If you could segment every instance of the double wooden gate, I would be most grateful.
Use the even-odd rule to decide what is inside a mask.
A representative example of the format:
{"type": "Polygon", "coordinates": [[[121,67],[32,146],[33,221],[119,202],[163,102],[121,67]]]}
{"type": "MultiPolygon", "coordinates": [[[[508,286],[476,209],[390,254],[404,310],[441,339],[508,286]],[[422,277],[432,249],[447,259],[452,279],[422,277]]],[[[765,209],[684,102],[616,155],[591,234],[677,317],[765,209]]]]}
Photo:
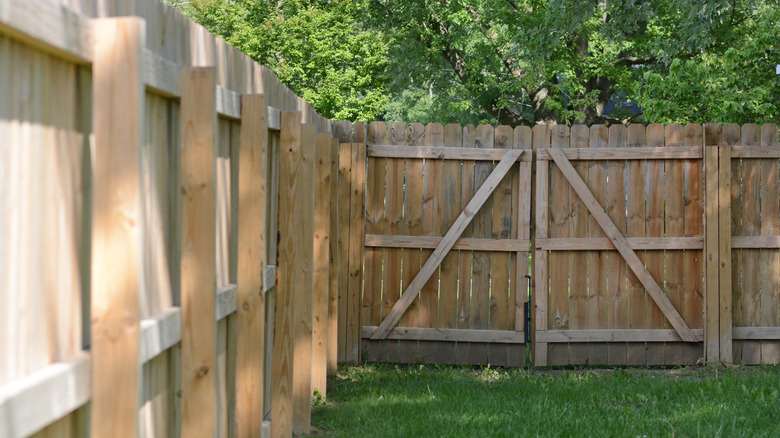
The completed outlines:
{"type": "Polygon", "coordinates": [[[615,365],[670,365],[694,363],[700,359],[755,363],[780,361],[780,262],[778,228],[778,147],[776,126],[694,125],[573,126],[508,127],[374,123],[368,125],[365,242],[360,326],[362,358],[371,361],[523,365],[526,359],[523,307],[529,295],[525,276],[533,277],[531,351],[536,365],[610,364],[615,365]],[[740,229],[757,227],[763,237],[740,238],[740,229]],[[761,271],[755,286],[743,273],[761,271]],[[758,210],[760,226],[751,219],[758,210]],[[764,169],[746,174],[744,169],[764,169]],[[754,257],[761,267],[749,263],[754,257]]]}

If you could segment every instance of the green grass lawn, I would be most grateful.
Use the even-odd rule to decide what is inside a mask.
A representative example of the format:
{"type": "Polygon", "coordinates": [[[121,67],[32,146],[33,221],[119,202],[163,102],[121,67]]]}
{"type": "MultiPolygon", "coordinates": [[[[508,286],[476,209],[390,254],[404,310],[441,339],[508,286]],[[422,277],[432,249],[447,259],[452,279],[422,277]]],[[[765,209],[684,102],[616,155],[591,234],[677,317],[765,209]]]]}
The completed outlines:
{"type": "Polygon", "coordinates": [[[539,371],[530,372],[519,369],[479,369],[437,366],[402,366],[371,364],[339,368],[338,374],[329,381],[327,401],[317,401],[312,414],[317,434],[338,437],[697,437],[780,437],[780,367],[690,368],[655,370],[622,369],[614,370],[539,371]]]}

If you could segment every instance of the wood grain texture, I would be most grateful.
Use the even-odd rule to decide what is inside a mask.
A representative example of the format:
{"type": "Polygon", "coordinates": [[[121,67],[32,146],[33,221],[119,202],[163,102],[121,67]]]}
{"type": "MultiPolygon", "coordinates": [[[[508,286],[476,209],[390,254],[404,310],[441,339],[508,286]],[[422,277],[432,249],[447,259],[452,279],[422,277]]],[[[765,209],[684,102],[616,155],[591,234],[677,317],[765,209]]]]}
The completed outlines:
{"type": "Polygon", "coordinates": [[[395,325],[417,296],[423,286],[435,271],[441,261],[452,247],[457,239],[485,202],[485,201],[498,185],[501,180],[506,174],[520,151],[514,151],[506,156],[489,176],[457,219],[414,279],[409,285],[393,308],[374,334],[371,339],[382,339],[395,325]]]}
{"type": "Polygon", "coordinates": [[[308,250],[297,247],[305,221],[299,213],[300,192],[304,190],[304,183],[300,176],[302,172],[300,112],[282,112],[280,138],[279,197],[279,247],[277,272],[279,280],[276,290],[276,306],[274,318],[274,333],[271,390],[271,437],[276,438],[291,437],[293,433],[293,378],[295,355],[295,333],[294,306],[296,290],[303,287],[300,269],[296,264],[296,250],[308,250]]]}
{"type": "Polygon", "coordinates": [[[93,200],[91,313],[92,319],[92,396],[91,431],[96,436],[136,437],[138,431],[137,409],[139,404],[139,294],[141,270],[140,261],[142,219],[141,215],[139,150],[142,142],[144,97],[142,80],[140,75],[145,31],[144,21],[135,18],[99,20],[93,26],[99,37],[95,46],[96,56],[93,63],[94,105],[102,110],[94,114],[95,147],[94,158],[94,196],[93,200]]]}
{"type": "Polygon", "coordinates": [[[665,296],[660,288],[641,263],[636,255],[628,246],[624,237],[610,220],[605,212],[579,178],[574,169],[562,154],[552,151],[556,163],[565,177],[570,181],[574,190],[583,200],[585,205],[596,218],[602,228],[614,243],[618,250],[649,294],[667,317],[685,342],[694,342],[695,340],[688,327],[665,296]]]}
{"type": "MultiPolygon", "coordinates": [[[[443,160],[433,159],[425,159],[422,166],[423,194],[421,234],[425,236],[436,236],[440,234],[442,218],[441,191],[442,183],[441,179],[443,160]]],[[[437,266],[430,278],[421,288],[419,301],[420,305],[419,322],[419,327],[436,327],[438,315],[439,293],[439,270],[437,266]]],[[[429,123],[425,128],[423,144],[430,147],[443,147],[444,127],[438,123],[429,123]]],[[[435,363],[437,343],[421,340],[418,344],[418,361],[425,363],[435,363]]],[[[433,250],[421,249],[421,259],[423,263],[430,258],[433,250]]]]}
{"type": "MultiPolygon", "coordinates": [[[[683,262],[684,278],[684,293],[681,313],[688,324],[694,329],[703,328],[703,294],[704,288],[703,281],[704,263],[703,250],[686,250],[683,262]]],[[[683,164],[683,174],[685,189],[683,197],[684,211],[684,235],[689,238],[703,236],[703,160],[685,160],[683,164]]],[[[683,144],[687,146],[703,148],[703,129],[701,125],[695,124],[684,125],[684,135],[683,144]]],[[[686,344],[685,348],[685,362],[689,364],[697,362],[703,355],[703,346],[686,344]]]]}
{"type": "MultiPolygon", "coordinates": [[[[550,297],[548,319],[549,329],[565,330],[570,328],[569,300],[571,284],[570,255],[568,251],[549,253],[550,297]]],[[[569,223],[571,218],[571,190],[570,185],[557,166],[552,166],[549,171],[550,175],[550,215],[549,232],[551,238],[567,238],[571,236],[569,223]]],[[[570,127],[563,125],[551,126],[551,148],[561,149],[570,147],[570,127]]],[[[549,365],[562,365],[569,362],[568,345],[549,345],[549,365]]]]}
{"type": "MultiPolygon", "coordinates": [[[[534,306],[534,319],[535,337],[540,332],[549,329],[548,320],[549,284],[548,251],[536,250],[534,254],[534,290],[533,294],[534,306]]],[[[549,237],[549,171],[550,163],[538,159],[536,163],[535,200],[535,240],[538,241],[549,237]]],[[[550,145],[548,126],[538,125],[532,129],[533,137],[532,147],[535,152],[550,145]]],[[[534,366],[548,366],[548,357],[547,344],[539,341],[534,337],[533,360],[534,366]]]]}
{"type": "MultiPolygon", "coordinates": [[[[315,205],[315,160],[316,137],[313,124],[301,124],[299,168],[296,174],[296,191],[293,207],[297,218],[292,229],[293,234],[285,238],[294,241],[294,250],[292,254],[293,274],[298,277],[293,297],[294,344],[293,381],[293,433],[298,435],[309,433],[311,425],[312,332],[313,310],[314,229],[315,205]]],[[[281,239],[285,239],[284,233],[280,232],[281,239]]]]}
{"type": "MultiPolygon", "coordinates": [[[[774,248],[763,248],[759,256],[759,275],[761,279],[761,326],[780,327],[780,311],[777,306],[780,301],[780,252],[774,248]]],[[[761,223],[760,236],[776,236],[780,234],[780,192],[778,176],[778,160],[773,157],[762,160],[761,177],[761,223]]],[[[780,150],[780,142],[778,138],[778,127],[774,124],[763,124],[761,128],[761,148],[780,150]]],[[[761,362],[767,364],[775,364],[780,363],[780,342],[767,340],[761,343],[761,362]]],[[[720,330],[724,333],[729,327],[724,327],[720,330]]]]}
{"type": "MultiPolygon", "coordinates": [[[[373,247],[366,241],[364,268],[365,268],[363,305],[361,315],[361,325],[378,325],[381,319],[383,285],[382,270],[385,249],[373,247]]],[[[367,162],[366,207],[366,233],[384,233],[386,222],[384,204],[385,200],[386,166],[387,159],[368,156],[367,162]]],[[[367,139],[368,143],[385,142],[386,126],[383,122],[371,122],[368,126],[367,139]]],[[[380,361],[379,351],[375,349],[368,349],[368,361],[380,361]]]]}
{"type": "MultiPolygon", "coordinates": [[[[571,267],[570,293],[568,302],[570,319],[569,328],[573,330],[580,329],[587,329],[589,325],[589,316],[590,284],[588,274],[588,264],[587,254],[582,252],[569,252],[571,267]]],[[[587,236],[589,232],[589,213],[582,201],[576,194],[570,194],[569,235],[573,237],[587,236]]],[[[570,147],[586,151],[590,146],[590,136],[589,129],[583,125],[573,125],[570,130],[570,147]]],[[[569,364],[583,364],[590,363],[589,356],[590,347],[586,345],[569,345],[569,364]]],[[[587,187],[591,188],[592,184],[589,180],[588,162],[573,162],[573,166],[587,187]]]]}
{"type": "Polygon", "coordinates": [[[327,390],[327,354],[328,344],[327,327],[329,316],[328,312],[330,283],[329,258],[330,239],[331,159],[331,135],[327,133],[318,133],[316,137],[314,188],[314,211],[313,288],[312,337],[311,391],[317,390],[321,395],[326,396],[327,390]]]}
{"type": "Polygon", "coordinates": [[[217,284],[216,269],[216,199],[215,150],[217,127],[214,96],[215,72],[213,68],[186,68],[181,71],[182,189],[182,224],[181,295],[182,317],[182,436],[197,436],[209,430],[216,434],[217,420],[215,406],[216,353],[215,292],[217,284]]]}
{"type": "Polygon", "coordinates": [[[360,351],[360,320],[362,304],[362,292],[364,245],[363,240],[365,233],[365,195],[366,173],[365,132],[362,138],[358,134],[366,129],[356,122],[355,131],[355,142],[351,146],[350,202],[349,235],[349,256],[348,298],[347,303],[348,309],[346,327],[347,333],[345,354],[348,362],[357,363],[361,360],[360,351]]]}
{"type": "Polygon", "coordinates": [[[239,161],[238,250],[237,294],[238,311],[237,317],[236,410],[236,429],[238,437],[260,437],[264,413],[263,396],[265,391],[263,354],[265,349],[264,340],[265,314],[264,291],[264,278],[267,252],[265,235],[267,216],[263,211],[266,204],[267,130],[266,113],[267,107],[264,95],[243,95],[241,99],[241,125],[239,161]]]}
{"type": "Polygon", "coordinates": [[[339,268],[341,262],[338,258],[338,211],[339,194],[338,189],[338,172],[339,143],[338,139],[332,138],[330,144],[330,179],[329,242],[329,293],[327,339],[327,364],[328,374],[331,375],[336,372],[338,361],[338,328],[339,268]]]}
{"type": "MultiPolygon", "coordinates": [[[[628,268],[624,259],[617,252],[609,252],[606,266],[608,281],[607,290],[608,324],[607,329],[628,329],[628,289],[627,276],[628,268]]],[[[626,181],[626,160],[613,160],[608,162],[607,173],[607,195],[606,210],[610,219],[620,231],[626,233],[626,195],[624,186],[626,181]]],[[[619,125],[611,125],[608,131],[608,147],[622,148],[626,146],[627,131],[625,126],[619,125]]],[[[608,346],[608,365],[627,365],[627,345],[614,343],[608,346]]]]}
{"type": "MultiPolygon", "coordinates": [[[[684,236],[684,189],[683,162],[666,160],[663,165],[664,177],[665,208],[663,216],[665,235],[675,237],[684,236]]],[[[666,273],[665,290],[672,304],[680,313],[682,317],[686,319],[685,310],[683,305],[684,283],[684,251],[665,251],[666,273]]],[[[670,124],[665,127],[665,135],[664,146],[669,147],[678,147],[683,144],[684,132],[682,125],[678,124],[670,124]]],[[[666,345],[666,355],[665,364],[670,365],[685,364],[685,345],[671,343],[666,345]]]]}

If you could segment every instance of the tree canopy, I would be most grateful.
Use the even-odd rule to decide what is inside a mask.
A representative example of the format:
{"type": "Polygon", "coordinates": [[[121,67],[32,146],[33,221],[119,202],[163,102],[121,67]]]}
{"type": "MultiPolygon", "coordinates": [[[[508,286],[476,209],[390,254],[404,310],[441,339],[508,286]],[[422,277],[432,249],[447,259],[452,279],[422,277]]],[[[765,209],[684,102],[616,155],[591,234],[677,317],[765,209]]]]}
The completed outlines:
{"type": "Polygon", "coordinates": [[[544,121],[588,124],[631,120],[645,122],[776,122],[780,113],[780,76],[775,74],[775,65],[780,63],[780,14],[776,0],[494,0],[280,0],[201,0],[193,2],[189,13],[208,28],[275,71],[283,81],[325,115],[333,118],[476,123],[480,121],[524,126],[544,121]],[[638,106],[642,112],[620,110],[628,102],[638,106]]]}

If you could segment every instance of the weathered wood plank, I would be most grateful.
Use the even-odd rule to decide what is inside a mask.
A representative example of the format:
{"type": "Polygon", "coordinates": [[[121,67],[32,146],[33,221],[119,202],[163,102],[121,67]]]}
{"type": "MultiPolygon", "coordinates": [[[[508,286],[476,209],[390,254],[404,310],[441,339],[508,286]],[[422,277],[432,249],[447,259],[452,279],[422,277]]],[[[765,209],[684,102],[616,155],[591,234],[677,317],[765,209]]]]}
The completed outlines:
{"type": "Polygon", "coordinates": [[[457,239],[482,205],[511,167],[521,151],[514,150],[503,158],[477,192],[439,244],[418,274],[409,285],[393,308],[374,334],[371,339],[384,339],[390,330],[395,325],[414,299],[419,293],[422,286],[430,277],[454,244],[457,239]]]}
{"type": "Polygon", "coordinates": [[[308,434],[311,426],[312,333],[314,290],[313,275],[314,261],[315,171],[315,161],[316,137],[314,125],[306,123],[300,126],[300,152],[298,156],[298,170],[295,174],[295,193],[293,208],[297,217],[292,227],[285,230],[293,234],[287,235],[280,228],[280,239],[294,240],[294,251],[291,258],[286,260],[293,264],[293,271],[287,273],[298,277],[293,298],[294,347],[293,378],[293,434],[308,434]]]}
{"type": "MultiPolygon", "coordinates": [[[[665,176],[664,162],[656,160],[647,160],[647,190],[645,224],[645,235],[651,237],[660,237],[665,235],[664,229],[665,209],[665,186],[662,182],[665,176]]],[[[653,278],[657,279],[660,286],[664,285],[665,281],[666,267],[664,263],[665,253],[659,252],[645,252],[645,267],[653,278]]],[[[651,124],[646,127],[646,147],[665,149],[665,137],[664,126],[660,124],[651,124]]],[[[666,327],[663,313],[655,306],[647,300],[645,301],[647,329],[662,329],[666,327]]],[[[646,345],[646,365],[665,365],[665,345],[655,345],[646,345]]],[[[668,289],[664,291],[668,300],[670,292],[668,289]]]]}
{"type": "MultiPolygon", "coordinates": [[[[599,251],[596,246],[588,246],[587,261],[587,272],[589,285],[588,296],[588,329],[609,329],[610,318],[608,307],[608,288],[609,282],[607,261],[610,253],[603,250],[599,251]]],[[[607,183],[608,161],[588,162],[588,184],[594,196],[601,205],[609,205],[607,201],[607,183]]],[[[609,132],[605,125],[593,125],[589,131],[589,148],[604,148],[608,146],[609,132]]],[[[591,343],[588,358],[589,364],[609,364],[609,345],[602,343],[591,343]]],[[[587,238],[600,238],[609,242],[610,249],[614,248],[610,241],[604,237],[604,233],[593,216],[588,213],[587,238]]]]}
{"type": "MultiPolygon", "coordinates": [[[[571,265],[569,303],[569,328],[573,330],[582,329],[588,329],[590,324],[588,310],[590,282],[588,276],[588,261],[586,252],[569,252],[569,258],[571,265]]],[[[589,213],[579,197],[570,195],[570,205],[569,236],[574,237],[585,237],[589,235],[589,213]]],[[[590,133],[588,127],[584,125],[572,125],[570,133],[570,143],[568,147],[586,151],[590,146],[590,133]]],[[[590,349],[589,345],[569,345],[569,364],[582,364],[591,363],[588,356],[590,349]]],[[[573,166],[586,185],[590,187],[588,166],[595,163],[575,162],[573,166]]]]}
{"type": "MultiPolygon", "coordinates": [[[[627,276],[628,268],[625,261],[619,254],[612,252],[607,255],[607,278],[608,324],[607,329],[628,329],[628,301],[627,276]]],[[[610,160],[607,166],[607,197],[606,210],[609,217],[621,232],[626,232],[626,195],[625,188],[626,160],[610,160]]],[[[627,365],[627,344],[611,343],[608,348],[608,365],[627,365]]],[[[608,134],[608,147],[622,148],[626,146],[627,131],[625,126],[616,124],[609,127],[608,134]]]]}
{"type": "Polygon", "coordinates": [[[624,258],[653,299],[667,317],[675,329],[686,342],[695,342],[690,330],[663,293],[659,286],[646,270],[634,252],[628,246],[624,236],[618,230],[584,184],[572,166],[559,151],[552,150],[551,155],[563,174],[571,183],[572,187],[583,200],[586,206],[595,217],[604,231],[615,244],[618,251],[624,258]]]}
{"type": "MultiPolygon", "coordinates": [[[[533,361],[536,366],[548,366],[547,344],[538,341],[538,334],[548,329],[548,299],[549,291],[548,268],[548,251],[535,250],[534,265],[534,323],[535,329],[533,343],[533,361]]],[[[549,237],[549,163],[542,160],[536,160],[535,201],[535,240],[538,241],[549,237]]],[[[533,139],[532,145],[535,152],[550,145],[549,133],[547,125],[537,125],[532,129],[533,139]]]]}
{"type": "MultiPolygon", "coordinates": [[[[684,274],[684,293],[681,313],[689,326],[695,329],[703,328],[703,280],[704,264],[703,250],[685,250],[685,256],[683,262],[684,274]]],[[[703,236],[703,177],[702,173],[703,165],[703,160],[685,160],[683,164],[683,172],[685,191],[683,196],[684,210],[684,236],[689,237],[698,237],[703,236]]],[[[683,145],[703,148],[703,130],[701,125],[695,124],[689,124],[684,127],[683,145]]],[[[685,344],[685,363],[690,364],[698,362],[703,355],[703,344],[685,344]]]]}
{"type": "MultiPolygon", "coordinates": [[[[527,251],[530,242],[529,240],[509,239],[495,239],[469,238],[461,237],[454,243],[453,250],[488,251],[501,251],[508,252],[527,251]]],[[[409,248],[418,248],[435,249],[443,238],[434,236],[398,236],[366,234],[366,247],[409,248]]]]}
{"type": "MultiPolygon", "coordinates": [[[[545,342],[552,343],[559,343],[602,342],[638,342],[642,343],[647,342],[681,342],[682,340],[679,335],[675,330],[667,329],[631,329],[627,330],[549,330],[541,333],[537,336],[545,342]]],[[[692,330],[692,332],[697,340],[703,339],[703,330],[692,330]]]]}
{"type": "Polygon", "coordinates": [[[720,358],[719,325],[719,250],[718,191],[719,178],[718,146],[721,141],[721,124],[710,123],[705,126],[705,157],[704,161],[705,179],[705,293],[704,301],[705,305],[704,313],[705,321],[705,357],[708,362],[718,362],[720,358]]]}
{"type": "Polygon", "coordinates": [[[217,121],[214,94],[216,71],[212,68],[184,68],[181,73],[182,189],[182,224],[181,297],[182,317],[182,436],[198,436],[205,431],[216,430],[217,425],[215,397],[216,361],[215,292],[217,283],[216,272],[216,208],[215,203],[216,177],[215,172],[217,121]]]}
{"type": "MultiPolygon", "coordinates": [[[[499,161],[505,156],[506,150],[502,148],[464,148],[452,146],[436,146],[432,145],[416,146],[412,148],[395,145],[377,145],[369,144],[367,147],[367,157],[376,157],[418,159],[488,161],[499,161]]],[[[518,158],[518,161],[526,161],[531,162],[531,151],[527,151],[518,158]]]]}
{"type": "Polygon", "coordinates": [[[295,333],[294,306],[296,290],[303,287],[300,269],[305,268],[296,266],[296,250],[307,250],[297,246],[302,239],[299,233],[304,226],[302,216],[298,210],[300,192],[306,189],[300,176],[302,172],[301,153],[301,117],[299,112],[283,112],[281,116],[280,148],[278,221],[279,227],[279,237],[277,271],[279,280],[275,293],[274,333],[271,390],[271,438],[289,438],[293,433],[293,372],[295,359],[295,333]]]}
{"type": "MultiPolygon", "coordinates": [[[[778,139],[778,127],[774,124],[762,124],[761,129],[761,147],[768,149],[774,148],[776,154],[774,158],[761,160],[761,224],[760,235],[777,237],[780,232],[780,190],[778,176],[778,166],[777,153],[780,149],[780,143],[778,139]]],[[[763,326],[780,326],[780,258],[780,254],[776,248],[765,248],[760,251],[759,260],[759,275],[761,279],[761,321],[763,326]]],[[[761,362],[767,364],[775,364],[780,363],[780,342],[772,341],[763,341],[761,347],[761,362]]],[[[722,332],[726,331],[729,327],[722,328],[722,332]]]]}
{"type": "MultiPolygon", "coordinates": [[[[365,246],[364,269],[364,291],[361,324],[378,325],[382,317],[382,282],[384,249],[380,247],[373,247],[366,242],[365,246]]],[[[366,193],[366,233],[384,233],[386,222],[384,204],[385,200],[386,166],[387,159],[380,157],[368,157],[366,193]]],[[[386,125],[382,122],[371,122],[368,127],[368,143],[383,142],[386,134],[386,125]]],[[[368,351],[368,361],[380,361],[379,351],[375,347],[368,351]]],[[[369,344],[373,347],[378,344],[369,344]]]]}
{"type": "MultiPolygon", "coordinates": [[[[637,132],[636,142],[626,147],[606,147],[597,149],[589,148],[571,148],[564,151],[565,156],[569,161],[588,160],[667,160],[690,159],[702,159],[702,149],[695,147],[676,147],[644,146],[644,138],[640,139],[637,132]]],[[[540,150],[537,157],[542,160],[551,158],[548,150],[540,150]]],[[[632,125],[634,130],[638,130],[641,125],[632,125]]]]}
{"type": "MultiPolygon", "coordinates": [[[[663,165],[665,174],[664,183],[665,200],[664,221],[665,236],[680,237],[684,235],[684,187],[683,162],[666,160],[663,165]]],[[[678,309],[684,320],[685,314],[683,302],[684,268],[684,251],[666,251],[666,292],[673,306],[678,309]]],[[[682,125],[678,124],[670,124],[665,127],[665,147],[678,147],[683,144],[684,132],[682,125]]],[[[666,345],[666,359],[665,364],[670,365],[685,364],[685,345],[671,343],[666,345]]]]}
{"type": "MultiPolygon", "coordinates": [[[[431,159],[425,159],[422,167],[423,187],[423,194],[421,235],[434,236],[441,233],[441,196],[442,180],[441,182],[443,160],[431,159]]],[[[420,293],[420,304],[419,327],[436,327],[438,316],[439,286],[439,273],[438,267],[433,273],[430,278],[423,286],[420,293]]],[[[429,123],[425,128],[425,135],[423,145],[431,147],[443,147],[444,127],[438,123],[429,123]]],[[[435,363],[436,342],[420,341],[418,347],[419,361],[425,363],[435,363]]],[[[421,260],[427,260],[433,251],[424,248],[421,252],[421,260]]]]}
{"type": "MultiPolygon", "coordinates": [[[[550,295],[548,319],[550,329],[568,329],[570,322],[569,302],[571,266],[570,253],[566,252],[554,252],[549,254],[550,295]]],[[[549,229],[550,237],[557,238],[567,238],[571,236],[570,224],[571,218],[571,186],[558,167],[552,166],[550,170],[550,220],[549,229]]],[[[556,125],[551,127],[551,148],[560,149],[570,148],[570,127],[563,125],[556,125]]],[[[568,345],[549,345],[548,350],[548,357],[549,365],[565,365],[569,363],[568,345]]],[[[537,156],[545,155],[539,152],[537,156]]]]}
{"type": "Polygon", "coordinates": [[[315,389],[325,397],[327,390],[327,361],[328,339],[327,333],[330,280],[329,257],[330,238],[331,182],[331,133],[317,133],[314,157],[315,174],[314,179],[313,268],[313,297],[311,326],[312,332],[311,394],[315,389]]]}
{"type": "Polygon", "coordinates": [[[141,75],[142,50],[145,45],[145,23],[138,18],[95,20],[94,29],[99,38],[95,42],[96,56],[93,63],[94,107],[102,109],[94,114],[95,145],[93,163],[93,193],[91,314],[92,400],[91,430],[94,436],[136,437],[138,431],[139,357],[139,312],[141,231],[140,154],[143,131],[144,90],[141,75]],[[118,390],[124,397],[115,397],[118,390]],[[115,65],[123,65],[118,71],[115,65]]]}
{"type": "MultiPolygon", "coordinates": [[[[760,177],[761,159],[742,158],[741,194],[741,236],[756,236],[760,235],[760,177]]],[[[742,249],[741,266],[742,270],[741,281],[742,313],[740,326],[749,327],[756,327],[762,325],[760,316],[761,294],[759,267],[760,263],[760,249],[742,249]]],[[[761,343],[756,341],[744,340],[741,346],[741,363],[754,364],[761,364],[761,343]]],[[[742,126],[741,135],[742,144],[748,146],[760,146],[760,128],[754,124],[747,124],[742,126]]]]}
{"type": "MultiPolygon", "coordinates": [[[[388,335],[387,339],[410,340],[444,342],[471,342],[509,344],[522,344],[524,341],[524,333],[515,331],[497,330],[457,329],[435,328],[396,327],[392,329],[388,335]]],[[[369,339],[377,327],[373,326],[362,326],[362,336],[369,339]]]]}
{"type": "Polygon", "coordinates": [[[264,413],[263,398],[265,385],[264,378],[264,328],[265,324],[264,281],[267,251],[265,231],[268,218],[264,211],[266,203],[267,134],[266,113],[267,107],[264,95],[242,95],[241,100],[241,124],[239,162],[238,252],[237,291],[237,321],[238,327],[236,369],[236,429],[238,437],[259,437],[264,413]]]}
{"type": "MultiPolygon", "coordinates": [[[[385,214],[388,221],[387,232],[398,235],[405,226],[403,221],[404,181],[404,160],[388,158],[387,162],[385,214]]],[[[385,252],[385,264],[383,271],[382,318],[384,318],[397,301],[403,291],[402,287],[401,266],[403,254],[406,250],[388,248],[385,252]]],[[[388,126],[387,141],[393,145],[401,145],[405,143],[405,125],[400,122],[393,122],[388,126]]],[[[399,356],[399,342],[387,340],[382,343],[382,354],[386,361],[396,361],[399,356]]]]}

